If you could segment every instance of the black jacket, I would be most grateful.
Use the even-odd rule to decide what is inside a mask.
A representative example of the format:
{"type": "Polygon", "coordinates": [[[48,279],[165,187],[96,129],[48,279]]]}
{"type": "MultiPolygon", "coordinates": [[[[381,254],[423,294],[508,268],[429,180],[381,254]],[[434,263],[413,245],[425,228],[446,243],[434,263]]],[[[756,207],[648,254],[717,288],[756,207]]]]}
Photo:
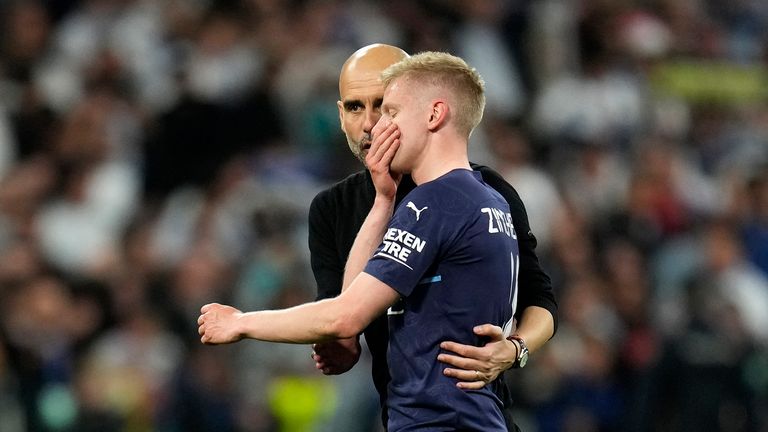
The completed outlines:
{"type": "MultiPolygon", "coordinates": [[[[309,212],[309,246],[311,254],[311,265],[318,287],[318,299],[336,297],[341,291],[345,264],[355,238],[373,203],[375,196],[375,190],[368,170],[363,170],[352,175],[321,192],[313,199],[309,212]]],[[[528,306],[539,306],[549,310],[553,317],[557,329],[557,308],[549,276],[542,270],[535,252],[536,240],[529,227],[526,210],[517,192],[496,172],[485,166],[473,164],[473,169],[480,171],[485,182],[500,193],[509,203],[514,226],[517,233],[520,257],[517,317],[528,306]]],[[[372,357],[372,378],[380,397],[385,427],[387,419],[385,405],[389,377],[387,361],[388,332],[386,314],[370,324],[364,332],[372,357]]],[[[498,379],[492,386],[507,408],[505,412],[509,429],[513,431],[510,409],[512,402],[503,379],[498,379]]],[[[404,175],[397,192],[396,204],[416,186],[410,178],[404,175]]]]}

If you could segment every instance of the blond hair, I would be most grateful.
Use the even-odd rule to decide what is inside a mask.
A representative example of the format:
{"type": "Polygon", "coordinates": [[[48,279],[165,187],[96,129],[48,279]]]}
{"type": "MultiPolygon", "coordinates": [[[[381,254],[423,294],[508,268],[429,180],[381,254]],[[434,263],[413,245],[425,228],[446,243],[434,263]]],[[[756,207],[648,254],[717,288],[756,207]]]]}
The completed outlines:
{"type": "Polygon", "coordinates": [[[485,105],[484,81],[477,71],[460,58],[444,52],[423,52],[403,59],[385,69],[381,75],[381,79],[386,89],[395,79],[404,78],[417,80],[421,84],[431,85],[436,88],[444,88],[449,90],[455,98],[454,102],[455,126],[460,133],[464,133],[468,137],[474,129],[481,121],[485,105]]]}

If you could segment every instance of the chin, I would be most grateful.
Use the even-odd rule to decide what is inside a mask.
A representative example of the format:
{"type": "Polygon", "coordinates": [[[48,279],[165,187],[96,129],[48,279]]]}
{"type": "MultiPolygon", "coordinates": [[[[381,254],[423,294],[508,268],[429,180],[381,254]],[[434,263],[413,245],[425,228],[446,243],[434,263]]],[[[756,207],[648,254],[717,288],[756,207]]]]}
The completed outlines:
{"type": "Polygon", "coordinates": [[[410,171],[407,166],[399,161],[395,160],[394,159],[390,165],[390,171],[397,174],[406,174],[410,172],[410,171]]]}

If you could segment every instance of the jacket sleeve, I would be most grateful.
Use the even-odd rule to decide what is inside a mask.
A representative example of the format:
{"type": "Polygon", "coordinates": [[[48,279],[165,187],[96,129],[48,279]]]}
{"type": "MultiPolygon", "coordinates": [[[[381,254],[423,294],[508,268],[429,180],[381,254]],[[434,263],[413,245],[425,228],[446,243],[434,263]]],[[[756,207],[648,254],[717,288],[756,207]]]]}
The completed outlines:
{"type": "Polygon", "coordinates": [[[334,216],[333,211],[334,207],[330,201],[330,196],[327,190],[318,194],[311,203],[308,216],[308,240],[311,266],[317,285],[317,300],[335,297],[340,294],[343,281],[344,263],[339,256],[335,232],[334,216]]]}
{"type": "Polygon", "coordinates": [[[497,173],[488,167],[473,164],[473,168],[480,171],[485,182],[501,194],[510,206],[511,214],[517,235],[520,259],[518,304],[516,317],[519,321],[522,312],[526,308],[532,306],[538,306],[546,309],[552,314],[555,332],[558,326],[557,305],[553,291],[550,277],[542,268],[535,250],[537,241],[530,228],[527,213],[524,205],[517,191],[497,173]]]}

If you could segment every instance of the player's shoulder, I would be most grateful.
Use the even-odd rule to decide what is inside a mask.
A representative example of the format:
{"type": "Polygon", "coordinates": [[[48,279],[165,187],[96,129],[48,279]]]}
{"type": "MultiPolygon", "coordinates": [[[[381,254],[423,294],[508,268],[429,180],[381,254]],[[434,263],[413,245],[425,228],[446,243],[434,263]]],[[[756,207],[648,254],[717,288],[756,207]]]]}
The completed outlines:
{"type": "Polygon", "coordinates": [[[447,173],[435,180],[424,184],[423,186],[422,193],[427,192],[434,193],[435,190],[445,190],[449,193],[453,193],[457,190],[472,190],[481,186],[485,182],[480,171],[461,169],[455,169],[447,173]]]}
{"type": "Polygon", "coordinates": [[[410,192],[407,197],[412,200],[417,199],[424,203],[440,204],[448,208],[453,208],[460,207],[470,202],[474,202],[478,197],[483,195],[485,187],[483,185],[479,173],[464,169],[457,169],[447,173],[440,177],[432,181],[420,185],[410,192]]]}

